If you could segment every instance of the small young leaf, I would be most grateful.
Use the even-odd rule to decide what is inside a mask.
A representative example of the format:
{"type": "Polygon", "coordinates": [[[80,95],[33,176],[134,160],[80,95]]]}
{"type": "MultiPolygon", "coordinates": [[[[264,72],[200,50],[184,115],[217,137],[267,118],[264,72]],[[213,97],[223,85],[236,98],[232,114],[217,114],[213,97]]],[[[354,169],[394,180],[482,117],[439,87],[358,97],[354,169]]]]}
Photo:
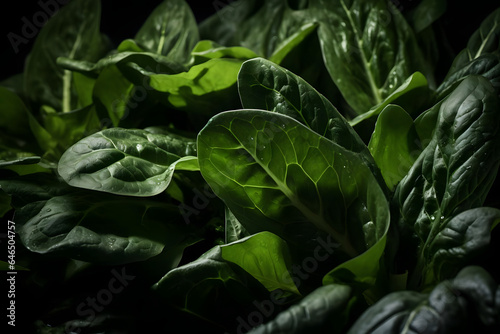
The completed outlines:
{"type": "Polygon", "coordinates": [[[415,131],[412,118],[401,107],[394,105],[389,105],[382,110],[377,120],[376,125],[368,146],[369,149],[376,162],[389,189],[392,190],[401,179],[405,176],[417,157],[420,153],[418,137],[415,131]]]}
{"type": "Polygon", "coordinates": [[[301,295],[292,279],[290,279],[291,259],[286,241],[269,232],[261,232],[226,245],[221,246],[221,255],[223,259],[236,264],[250,274],[265,286],[270,292],[279,289],[291,292],[298,295],[301,295]]]}

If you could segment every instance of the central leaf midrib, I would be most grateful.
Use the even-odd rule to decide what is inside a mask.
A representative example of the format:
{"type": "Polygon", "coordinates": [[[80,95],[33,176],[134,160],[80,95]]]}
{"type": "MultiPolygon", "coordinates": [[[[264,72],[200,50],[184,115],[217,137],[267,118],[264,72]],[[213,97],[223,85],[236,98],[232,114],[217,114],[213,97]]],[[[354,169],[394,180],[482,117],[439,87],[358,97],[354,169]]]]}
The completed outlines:
{"type": "MultiPolygon", "coordinates": [[[[301,202],[298,199],[288,186],[277,177],[265,164],[261,164],[257,156],[248,149],[232,131],[228,129],[240,144],[250,155],[254,160],[273,180],[278,186],[278,187],[292,203],[296,207],[301,211],[308,220],[320,229],[330,234],[334,239],[340,243],[340,248],[347,254],[352,257],[356,257],[358,254],[345,235],[339,233],[328,224],[324,219],[313,212],[301,202]]],[[[298,166],[302,169],[302,166],[298,166]]]]}
{"type": "Polygon", "coordinates": [[[487,35],[483,40],[480,46],[473,59],[475,59],[479,57],[481,55],[484,48],[490,37],[493,33],[496,28],[497,24],[496,20],[493,26],[487,35]]]}

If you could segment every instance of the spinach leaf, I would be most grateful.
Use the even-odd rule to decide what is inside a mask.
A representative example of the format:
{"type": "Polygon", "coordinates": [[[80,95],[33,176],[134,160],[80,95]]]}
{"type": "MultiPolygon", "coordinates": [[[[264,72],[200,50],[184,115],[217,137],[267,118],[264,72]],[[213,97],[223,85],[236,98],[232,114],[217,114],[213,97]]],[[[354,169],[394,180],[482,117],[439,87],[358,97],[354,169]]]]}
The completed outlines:
{"type": "Polygon", "coordinates": [[[291,257],[288,251],[288,247],[285,241],[277,236],[269,232],[261,232],[256,234],[249,236],[226,245],[220,246],[221,250],[221,257],[225,260],[238,265],[260,282],[265,287],[270,291],[278,289],[301,295],[294,283],[290,278],[289,268],[291,269],[292,262],[291,257]]]}
{"type": "Polygon", "coordinates": [[[178,309],[205,321],[204,327],[216,325],[222,326],[233,323],[238,316],[254,301],[265,298],[267,290],[249,274],[238,266],[223,259],[221,246],[215,246],[195,260],[171,270],[152,287],[153,293],[160,301],[160,307],[165,307],[164,304],[172,305],[178,309]]]}
{"type": "MultiPolygon", "coordinates": [[[[164,73],[177,73],[186,70],[184,66],[165,56],[149,52],[141,52],[121,51],[106,56],[94,63],[89,61],[82,60],[78,60],[62,57],[57,58],[57,64],[65,69],[86,75],[86,76],[95,78],[106,68],[115,65],[134,63],[142,67],[164,73]]],[[[121,45],[118,48],[119,51],[121,45]]]]}
{"type": "Polygon", "coordinates": [[[467,46],[463,51],[459,53],[453,62],[449,71],[450,74],[455,72],[471,61],[483,55],[493,53],[498,55],[500,51],[500,9],[497,9],[486,18],[481,24],[479,28],[472,35],[469,39],[467,46]]]}
{"type": "Polygon", "coordinates": [[[225,243],[230,243],[241,239],[250,235],[242,225],[236,218],[232,212],[225,206],[225,243]]]}
{"type": "Polygon", "coordinates": [[[272,111],[289,116],[302,123],[320,135],[334,142],[348,150],[358,153],[362,152],[369,157],[366,146],[340,113],[326,98],[300,77],[268,60],[260,58],[244,62],[238,75],[238,87],[243,107],[248,108],[260,109],[272,111]]]}
{"type": "Polygon", "coordinates": [[[205,62],[210,59],[223,58],[229,58],[240,59],[245,60],[257,57],[257,55],[251,50],[240,46],[226,47],[212,41],[208,40],[204,40],[197,43],[197,44],[192,51],[191,54],[193,58],[192,61],[194,65],[196,65],[205,62]]]}
{"type": "Polygon", "coordinates": [[[450,72],[441,84],[437,89],[438,98],[444,98],[454,90],[459,83],[469,75],[481,75],[490,81],[497,92],[500,93],[500,54],[484,54],[463,65],[463,67],[457,68],[455,72],[450,72]]]}
{"type": "Polygon", "coordinates": [[[286,44],[291,43],[290,37],[302,30],[305,25],[314,21],[310,16],[305,4],[293,9],[290,6],[289,1],[283,0],[259,1],[251,0],[235,1],[201,23],[199,27],[202,39],[210,39],[222,45],[231,46],[241,45],[252,50],[262,57],[269,58],[286,44]]]}
{"type": "Polygon", "coordinates": [[[75,92],[72,86],[72,73],[57,66],[56,61],[57,57],[94,61],[100,58],[108,50],[108,42],[99,32],[100,20],[100,0],[76,0],[65,6],[42,28],[27,59],[24,74],[24,92],[29,99],[41,105],[48,105],[59,111],[67,112],[75,108],[77,101],[75,92]]]}
{"type": "Polygon", "coordinates": [[[93,89],[92,98],[96,108],[97,113],[103,126],[119,126],[120,122],[127,117],[130,112],[130,108],[138,104],[134,100],[134,86],[122,73],[117,66],[110,66],[103,69],[96,81],[93,89]]]}
{"type": "Polygon", "coordinates": [[[499,128],[498,99],[491,85],[486,79],[476,76],[468,76],[440,106],[436,127],[430,142],[397,187],[394,196],[395,202],[400,212],[399,227],[404,240],[404,249],[399,254],[418,254],[416,259],[406,259],[402,261],[408,269],[416,262],[416,267],[411,273],[410,286],[415,287],[423,283],[421,280],[422,270],[427,266],[432,255],[429,248],[438,234],[445,229],[453,217],[464,211],[481,205],[497,173],[500,157],[496,148],[499,144],[500,137],[499,128]]]}
{"type": "Polygon", "coordinates": [[[174,62],[184,63],[189,60],[190,53],[194,46],[198,41],[199,37],[197,24],[194,16],[188,4],[182,0],[164,0],[150,15],[134,37],[135,41],[141,49],[166,56],[174,62]]]}
{"type": "Polygon", "coordinates": [[[428,258],[428,263],[424,277],[424,282],[429,282],[440,281],[444,279],[454,277],[457,271],[466,265],[470,260],[475,258],[482,254],[482,253],[490,243],[491,236],[491,232],[500,221],[500,210],[486,207],[481,207],[462,212],[449,220],[446,225],[427,246],[426,255],[428,258]]]}
{"type": "Polygon", "coordinates": [[[140,71],[144,79],[153,90],[159,92],[158,98],[177,109],[182,110],[189,110],[203,116],[211,116],[227,108],[236,107],[240,104],[237,97],[236,86],[237,75],[243,60],[230,58],[213,58],[201,64],[192,66],[187,72],[183,72],[171,75],[167,74],[160,74],[144,71],[140,71]]]}
{"type": "Polygon", "coordinates": [[[310,2],[315,17],[319,19],[320,23],[318,32],[326,66],[333,80],[348,103],[358,115],[367,112],[371,107],[380,103],[398,88],[412,73],[420,71],[427,77],[431,76],[418,46],[413,32],[399,11],[383,0],[377,1],[340,0],[332,1],[315,0],[310,2]]]}
{"type": "Polygon", "coordinates": [[[393,190],[396,185],[407,173],[421,151],[417,134],[415,130],[413,120],[404,109],[396,105],[388,105],[383,110],[377,119],[374,131],[370,140],[368,147],[376,162],[389,189],[393,190]]]}
{"type": "Polygon", "coordinates": [[[252,330],[249,334],[292,333],[316,332],[342,333],[348,317],[346,315],[349,310],[349,306],[352,296],[352,289],[346,285],[340,285],[333,284],[324,286],[318,288],[306,296],[302,300],[285,311],[281,312],[276,318],[269,322],[252,330]]]}
{"type": "Polygon", "coordinates": [[[390,104],[396,104],[402,106],[405,111],[407,107],[418,110],[421,105],[425,103],[420,103],[425,100],[425,96],[431,96],[430,92],[428,89],[428,84],[426,79],[420,72],[416,72],[409,77],[399,87],[380,103],[374,106],[365,113],[358,116],[350,121],[348,122],[352,127],[367,119],[378,116],[382,110],[390,104]],[[421,100],[415,104],[415,99],[419,99],[421,100]]]}
{"type": "Polygon", "coordinates": [[[291,231],[298,228],[329,233],[340,245],[338,249],[349,257],[355,257],[383,239],[388,227],[387,203],[383,192],[370,171],[358,155],[343,148],[312,131],[291,117],[262,110],[240,110],[221,113],[211,119],[198,136],[198,154],[201,173],[213,190],[226,204],[236,217],[250,233],[269,230],[295,245],[305,241],[292,240],[298,236],[291,231]]]}
{"type": "Polygon", "coordinates": [[[413,333],[450,333],[478,331],[488,333],[496,333],[500,328],[500,288],[486,271],[480,267],[471,266],[465,268],[452,280],[441,282],[428,294],[411,291],[402,291],[389,294],[372,306],[356,320],[355,324],[349,329],[348,334],[413,333]]]}
{"type": "Polygon", "coordinates": [[[177,250],[182,253],[182,249],[189,244],[191,231],[184,225],[182,218],[176,205],[167,202],[163,199],[148,199],[140,200],[72,188],[52,177],[40,174],[33,174],[20,179],[1,180],[0,184],[3,190],[13,197],[13,205],[16,209],[16,230],[25,246],[33,252],[63,256],[89,262],[105,264],[120,264],[144,260],[160,254],[165,247],[172,249],[185,245],[177,250]]]}
{"type": "Polygon", "coordinates": [[[373,159],[363,141],[333,105],[302,78],[268,60],[260,58],[244,62],[238,76],[238,88],[243,108],[249,108],[268,110],[289,116],[302,123],[320,135],[353,152],[358,153],[365,163],[380,180],[382,179],[373,159]]]}
{"type": "Polygon", "coordinates": [[[83,139],[71,147],[64,153],[59,162],[58,171],[65,181],[72,186],[124,195],[139,196],[151,196],[163,192],[169,184],[177,162],[182,157],[196,154],[196,146],[194,142],[180,136],[152,134],[144,130],[113,128],[99,132],[83,139]]]}

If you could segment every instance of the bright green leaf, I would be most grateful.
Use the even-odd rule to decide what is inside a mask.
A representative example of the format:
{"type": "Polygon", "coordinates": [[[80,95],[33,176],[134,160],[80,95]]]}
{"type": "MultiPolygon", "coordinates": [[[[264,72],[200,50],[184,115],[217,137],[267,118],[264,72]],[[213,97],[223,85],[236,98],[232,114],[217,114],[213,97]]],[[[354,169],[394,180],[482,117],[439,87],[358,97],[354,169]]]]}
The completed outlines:
{"type": "Polygon", "coordinates": [[[401,179],[405,176],[417,157],[421,151],[418,145],[419,141],[415,131],[412,118],[401,107],[394,105],[389,105],[382,110],[377,120],[376,125],[370,141],[368,147],[377,164],[388,187],[391,191],[401,179]]]}
{"type": "Polygon", "coordinates": [[[339,250],[350,257],[355,257],[381,240],[387,231],[388,224],[387,207],[384,194],[370,171],[358,155],[343,148],[314,132],[288,116],[260,110],[241,110],[220,113],[211,120],[198,136],[199,163],[202,174],[214,191],[226,204],[236,217],[251,234],[260,231],[271,231],[294,244],[292,230],[299,227],[329,233],[339,245],[339,250]]]}
{"type": "Polygon", "coordinates": [[[300,293],[292,280],[290,279],[291,259],[286,242],[274,234],[267,232],[262,232],[225,245],[221,246],[221,255],[223,259],[238,265],[264,285],[270,291],[280,289],[300,295],[300,293]]]}

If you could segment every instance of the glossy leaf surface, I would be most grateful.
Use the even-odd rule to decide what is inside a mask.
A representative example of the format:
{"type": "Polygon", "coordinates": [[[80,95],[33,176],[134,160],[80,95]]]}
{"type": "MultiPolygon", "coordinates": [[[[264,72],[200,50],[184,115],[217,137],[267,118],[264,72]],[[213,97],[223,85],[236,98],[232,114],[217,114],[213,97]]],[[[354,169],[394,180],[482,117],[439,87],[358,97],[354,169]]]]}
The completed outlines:
{"type": "Polygon", "coordinates": [[[175,168],[175,164],[181,157],[196,154],[196,147],[195,143],[178,136],[169,136],[154,134],[141,130],[113,128],[102,131],[83,139],[68,149],[61,158],[58,168],[60,174],[66,182],[73,186],[123,195],[140,196],[150,196],[155,195],[165,190],[169,183],[175,168]]]}

